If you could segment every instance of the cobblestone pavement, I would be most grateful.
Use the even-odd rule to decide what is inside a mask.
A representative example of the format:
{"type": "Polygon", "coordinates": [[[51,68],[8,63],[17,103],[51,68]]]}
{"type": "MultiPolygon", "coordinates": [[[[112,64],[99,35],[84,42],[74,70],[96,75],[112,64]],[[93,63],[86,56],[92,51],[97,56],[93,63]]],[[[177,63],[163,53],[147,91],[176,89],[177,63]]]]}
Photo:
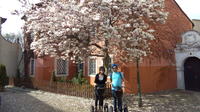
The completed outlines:
{"type": "MultiPolygon", "coordinates": [[[[18,88],[8,87],[5,92],[0,92],[1,99],[2,99],[0,108],[0,112],[89,112],[90,106],[90,105],[94,103],[93,99],[86,99],[78,97],[74,97],[70,96],[51,93],[37,90],[22,89],[18,88]]],[[[173,90],[169,91],[166,91],[148,94],[144,94],[143,97],[143,107],[139,108],[137,105],[137,96],[133,95],[124,95],[123,99],[124,103],[128,104],[130,112],[200,112],[200,94],[199,92],[195,92],[179,90],[173,90]]],[[[107,102],[111,105],[111,99],[108,99],[104,101],[107,102]]]]}
{"type": "Polygon", "coordinates": [[[125,97],[124,100],[125,102],[129,104],[130,110],[132,112],[200,112],[200,92],[187,91],[181,90],[173,90],[169,91],[166,91],[143,95],[143,106],[144,107],[140,108],[137,106],[138,102],[137,101],[137,97],[133,95],[131,96],[125,97]],[[130,104],[127,102],[132,102],[134,103],[130,104]]]}

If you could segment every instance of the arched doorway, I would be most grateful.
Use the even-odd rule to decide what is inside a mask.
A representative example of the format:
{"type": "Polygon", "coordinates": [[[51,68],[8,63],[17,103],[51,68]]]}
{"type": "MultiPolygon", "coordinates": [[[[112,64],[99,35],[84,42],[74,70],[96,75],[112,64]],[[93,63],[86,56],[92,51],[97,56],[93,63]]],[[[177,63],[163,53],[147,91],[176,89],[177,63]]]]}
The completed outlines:
{"type": "Polygon", "coordinates": [[[186,60],[184,64],[184,69],[185,85],[185,89],[187,90],[200,91],[200,59],[199,59],[195,57],[191,57],[187,59],[186,60]]]}

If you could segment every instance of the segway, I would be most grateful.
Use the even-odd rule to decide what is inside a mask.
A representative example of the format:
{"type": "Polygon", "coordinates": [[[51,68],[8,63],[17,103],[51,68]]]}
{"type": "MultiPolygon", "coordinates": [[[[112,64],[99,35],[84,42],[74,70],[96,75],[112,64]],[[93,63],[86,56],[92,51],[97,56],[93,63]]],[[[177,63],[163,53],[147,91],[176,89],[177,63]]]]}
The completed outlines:
{"type": "MultiPolygon", "coordinates": [[[[96,107],[96,110],[94,105],[91,106],[90,112],[108,112],[108,103],[105,103],[103,106],[102,110],[98,109],[100,108],[97,109],[96,107]]],[[[95,94],[98,94],[97,90],[101,89],[105,89],[105,85],[101,85],[97,87],[96,85],[95,90],[95,94]]]]}
{"type": "Polygon", "coordinates": [[[109,112],[108,107],[108,103],[105,103],[103,107],[103,110],[97,110],[99,109],[95,110],[95,108],[92,104],[90,111],[91,112],[109,112]]]}
{"type": "Polygon", "coordinates": [[[1,105],[1,95],[0,97],[0,107],[1,105]]]}
{"type": "MultiPolygon", "coordinates": [[[[124,104],[122,107],[122,112],[128,112],[128,108],[127,104],[124,104]]],[[[114,112],[114,110],[113,106],[110,106],[108,110],[108,112],[114,112]]],[[[123,94],[116,94],[117,96],[115,97],[122,97],[122,101],[124,101],[123,98],[123,96],[119,96],[123,94]]],[[[118,109],[117,112],[120,112],[118,109]]],[[[121,90],[120,88],[119,90],[121,90]]],[[[123,92],[123,91],[122,90],[122,92],[123,92]]]]}
{"type": "MultiPolygon", "coordinates": [[[[122,111],[124,112],[128,112],[128,107],[125,103],[123,107],[122,106],[122,111]]],[[[110,106],[108,110],[108,112],[114,112],[114,110],[113,106],[110,106]]],[[[116,111],[119,112],[121,111],[116,111]]]]}

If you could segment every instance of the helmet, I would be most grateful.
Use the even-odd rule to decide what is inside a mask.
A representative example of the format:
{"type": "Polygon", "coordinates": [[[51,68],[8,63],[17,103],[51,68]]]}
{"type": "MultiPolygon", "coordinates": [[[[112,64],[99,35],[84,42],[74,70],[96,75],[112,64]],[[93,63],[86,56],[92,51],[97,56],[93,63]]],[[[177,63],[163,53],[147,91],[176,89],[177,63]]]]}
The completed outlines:
{"type": "Polygon", "coordinates": [[[117,67],[118,67],[118,64],[112,64],[112,68],[117,67]]]}

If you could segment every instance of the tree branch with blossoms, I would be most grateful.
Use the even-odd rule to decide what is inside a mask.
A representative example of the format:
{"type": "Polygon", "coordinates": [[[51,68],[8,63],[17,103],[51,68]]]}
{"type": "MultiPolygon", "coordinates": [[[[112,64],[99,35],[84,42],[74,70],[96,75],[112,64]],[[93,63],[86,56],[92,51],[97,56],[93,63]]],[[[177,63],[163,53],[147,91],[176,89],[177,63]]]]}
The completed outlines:
{"type": "MultiPolygon", "coordinates": [[[[64,59],[76,59],[77,56],[83,59],[86,57],[93,55],[99,55],[104,56],[105,59],[108,59],[109,55],[113,55],[115,59],[125,63],[126,62],[137,62],[137,66],[139,67],[138,62],[144,57],[151,53],[150,43],[160,37],[154,37],[154,31],[150,25],[153,24],[164,24],[167,18],[168,14],[164,9],[164,0],[79,0],[41,0],[41,2],[39,5],[35,4],[23,13],[27,16],[27,20],[25,21],[26,33],[32,33],[34,37],[31,47],[38,56],[49,55],[55,57],[60,57],[64,59]]],[[[138,78],[139,76],[139,72],[137,72],[138,78]]],[[[139,87],[141,85],[138,83],[139,87]]],[[[104,60],[105,63],[107,60],[104,60]]]]}

